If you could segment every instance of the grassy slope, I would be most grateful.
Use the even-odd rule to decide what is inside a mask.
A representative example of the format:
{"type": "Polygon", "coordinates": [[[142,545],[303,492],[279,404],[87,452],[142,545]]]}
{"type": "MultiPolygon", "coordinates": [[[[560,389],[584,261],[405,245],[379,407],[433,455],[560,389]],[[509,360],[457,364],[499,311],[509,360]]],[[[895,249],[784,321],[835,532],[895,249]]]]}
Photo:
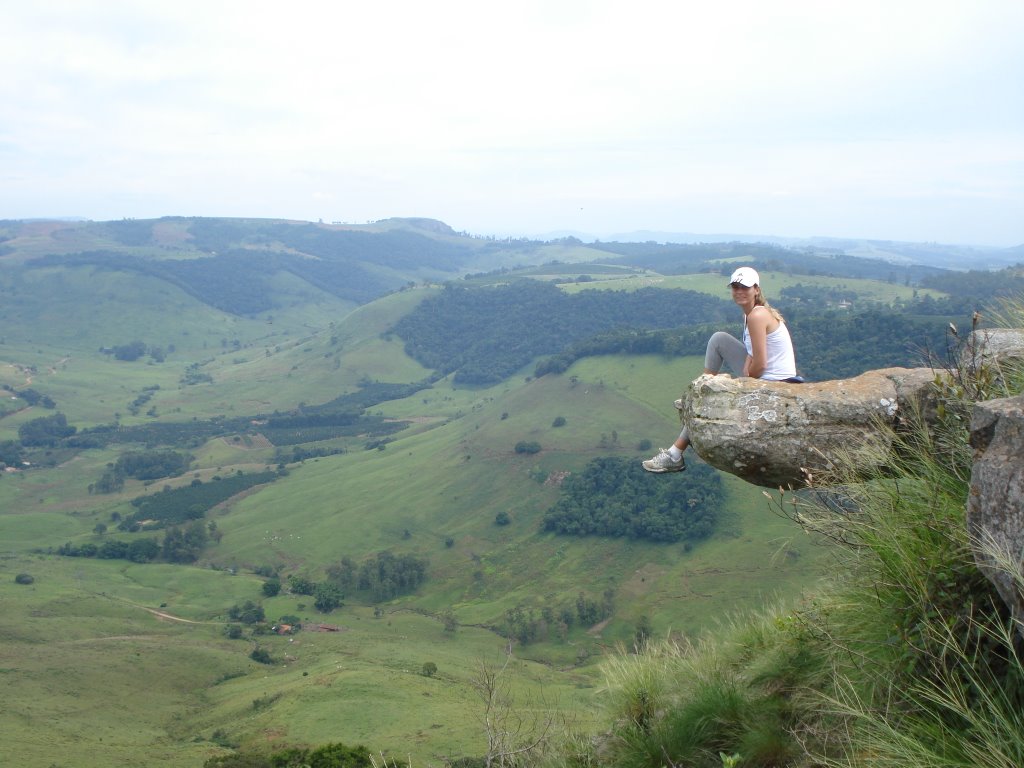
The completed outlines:
{"type": "MultiPolygon", "coordinates": [[[[633,448],[643,437],[667,444],[677,426],[669,403],[700,364],[653,358],[594,358],[581,361],[563,376],[527,381],[527,372],[489,390],[456,389],[447,384],[377,408],[386,415],[418,421],[383,451],[364,452],[356,440],[345,455],[308,461],[282,480],[225,508],[214,518],[225,536],[201,567],[139,566],[37,556],[31,550],[72,540],[97,540],[91,529],[144,489],[137,482],[115,497],[83,495],[116,452],[88,452],[61,468],[0,479],[0,583],[6,609],[0,628],[4,675],[14,700],[36,703],[4,715],[3,731],[25,753],[24,765],[44,765],[86,750],[102,765],[104,749],[140,764],[194,765],[214,748],[207,740],[215,729],[243,742],[345,740],[438,763],[438,755],[481,752],[469,681],[478,658],[499,659],[505,641],[480,625],[498,623],[508,607],[570,604],[581,589],[596,598],[606,586],[617,590],[617,616],[604,628],[574,630],[569,644],[551,643],[517,649],[516,678],[524,696],[546,691],[583,716],[591,709],[593,667],[576,663],[629,636],[639,615],[651,616],[656,634],[705,628],[724,613],[758,605],[771,594],[791,594],[816,573],[814,553],[789,524],[768,514],[759,491],[728,477],[729,517],[720,535],[686,553],[680,545],[655,545],[598,539],[576,540],[538,533],[539,518],[558,493],[529,475],[577,469],[592,457],[613,453],[642,458],[633,448]],[[225,610],[232,603],[259,598],[259,580],[203,566],[276,564],[319,578],[324,567],[345,554],[358,558],[385,548],[430,557],[430,580],[420,594],[395,601],[379,621],[366,608],[346,607],[328,618],[349,631],[265,640],[282,663],[270,669],[249,662],[247,641],[227,642],[219,633],[225,610]],[[38,644],[58,637],[82,642],[57,648],[55,668],[75,670],[66,676],[47,674],[38,644]],[[163,602],[174,615],[211,624],[189,625],[158,620],[138,605],[157,609],[163,602]],[[452,607],[462,626],[454,635],[445,635],[435,614],[452,607]],[[545,451],[532,457],[514,454],[513,445],[523,439],[540,442],[545,451]],[[38,737],[59,714],[63,728],[54,742],[38,737]],[[18,587],[12,577],[23,570],[37,576],[35,586],[18,587]],[[432,681],[416,673],[426,660],[441,670],[432,681]],[[512,515],[509,527],[493,524],[498,510],[512,515]],[[253,700],[279,695],[270,706],[255,710],[253,700]],[[550,427],[556,415],[567,419],[565,428],[550,427]]],[[[153,397],[162,418],[249,411],[252,404],[316,403],[350,390],[365,373],[385,381],[416,381],[426,373],[402,354],[399,341],[381,336],[394,318],[427,292],[399,293],[342,318],[313,317],[303,336],[297,313],[287,342],[266,352],[255,326],[244,326],[253,346],[218,354],[206,367],[215,383],[178,389],[175,377],[153,397]]],[[[99,359],[38,374],[71,417],[105,421],[164,368],[99,359]]],[[[235,468],[258,469],[270,460],[270,450],[218,439],[194,451],[201,476],[235,468]]],[[[290,613],[317,620],[306,599],[283,596],[266,602],[269,617],[290,613]]],[[[0,422],[9,431],[37,408],[0,422]]]]}
{"type": "MultiPolygon", "coordinates": [[[[937,291],[871,280],[803,275],[790,275],[774,272],[763,272],[761,276],[765,291],[770,301],[777,296],[780,289],[797,285],[844,289],[856,294],[861,301],[872,301],[888,303],[898,300],[908,301],[916,294],[938,297],[945,295],[937,291]]],[[[603,279],[592,282],[566,284],[561,287],[569,293],[598,289],[635,290],[646,287],[693,290],[721,297],[727,296],[726,278],[716,274],[663,275],[654,272],[613,278],[604,274],[603,279]]]]}
{"type": "MultiPolygon", "coordinates": [[[[403,354],[400,340],[381,338],[394,318],[427,295],[425,290],[401,292],[354,311],[350,305],[319,294],[316,301],[273,311],[272,320],[226,316],[181,294],[163,305],[158,300],[164,289],[158,282],[145,279],[133,283],[123,280],[123,294],[98,311],[78,310],[88,294],[74,294],[67,312],[9,307],[5,313],[22,318],[20,327],[7,326],[4,344],[0,344],[0,382],[16,389],[33,388],[51,396],[72,424],[81,427],[112,422],[119,413],[124,424],[143,423],[151,417],[129,415],[128,406],[146,387],[159,387],[142,411],[156,406],[159,421],[175,421],[224,415],[243,415],[294,408],[301,402],[320,403],[356,389],[360,379],[368,374],[382,381],[415,381],[429,373],[403,354]],[[128,363],[99,352],[100,345],[126,343],[136,337],[152,344],[177,345],[164,363],[153,364],[148,357],[128,363]],[[212,377],[214,382],[183,386],[181,379],[192,362],[201,362],[199,371],[212,377]],[[82,338],[73,340],[65,329],[79,327],[82,338]],[[124,330],[126,315],[132,318],[128,331],[124,330]]],[[[50,412],[34,407],[0,420],[0,440],[15,438],[19,424],[50,412]]],[[[122,283],[122,275],[106,275],[104,286],[122,283]]]]}

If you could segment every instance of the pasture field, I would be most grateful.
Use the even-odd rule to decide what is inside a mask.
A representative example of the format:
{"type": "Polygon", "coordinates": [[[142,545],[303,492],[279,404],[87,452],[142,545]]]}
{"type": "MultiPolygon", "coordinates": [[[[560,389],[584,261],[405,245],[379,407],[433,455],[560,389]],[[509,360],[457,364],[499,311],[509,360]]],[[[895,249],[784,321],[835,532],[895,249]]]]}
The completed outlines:
{"type": "MultiPolygon", "coordinates": [[[[49,469],[52,488],[31,495],[32,513],[2,515],[4,603],[19,605],[3,624],[9,688],[45,703],[21,715],[12,742],[24,748],[27,765],[61,764],[72,747],[110,755],[142,755],[168,765],[197,765],[224,743],[267,746],[342,740],[440,765],[442,756],[479,753],[483,745],[472,683],[479,662],[500,663],[507,640],[495,633],[508,608],[569,604],[581,590],[596,598],[604,588],[615,589],[616,615],[604,626],[573,628],[567,639],[516,647],[509,671],[521,702],[541,698],[588,730],[602,710],[597,662],[608,649],[629,641],[639,616],[650,616],[655,634],[701,632],[729,615],[789,597],[817,575],[820,551],[787,522],[772,515],[759,491],[729,477],[727,522],[713,538],[692,548],[599,538],[580,540],[538,532],[539,518],[558,491],[530,477],[577,469],[592,457],[613,453],[643,457],[630,446],[643,437],[674,434],[676,419],[663,404],[700,362],[610,357],[585,359],[564,376],[513,380],[489,390],[454,389],[425,405],[419,396],[380,406],[397,417],[436,403],[440,420],[396,440],[383,451],[357,451],[295,465],[289,476],[213,514],[224,537],[196,567],[76,560],[31,554],[42,545],[94,539],[94,522],[107,519],[114,499],[86,497],[98,506],[88,514],[61,506],[72,495],[49,469]],[[385,549],[429,557],[430,579],[416,594],[390,601],[379,618],[357,601],[326,616],[312,611],[307,598],[287,594],[264,601],[250,567],[269,564],[316,578],[343,554],[358,557],[385,549]],[[270,619],[294,613],[310,623],[329,622],[345,631],[256,638],[279,661],[270,667],[248,660],[253,640],[228,641],[221,633],[227,607],[245,600],[262,601],[270,619]],[[82,642],[57,648],[56,665],[75,668],[73,676],[44,675],[38,647],[49,634],[82,642]],[[53,741],[32,735],[59,711],[64,724],[53,741]],[[525,458],[511,450],[518,439],[536,439],[545,449],[525,458]],[[460,627],[446,634],[438,614],[451,609],[460,627]],[[38,581],[26,588],[13,583],[14,572],[34,572],[38,581]],[[493,521],[497,510],[508,511],[513,522],[500,528],[493,521]],[[147,608],[201,624],[157,619],[147,608]],[[128,728],[125,712],[145,707],[144,714],[128,728]],[[615,452],[600,445],[613,431],[619,434],[615,452]],[[428,660],[439,668],[433,679],[420,674],[428,660]],[[109,696],[118,696],[124,706],[102,707],[109,696]],[[67,701],[77,696],[82,709],[68,709],[67,701]],[[187,675],[167,671],[188,664],[187,675]],[[550,426],[561,414],[565,427],[550,426]]],[[[224,452],[206,457],[233,469],[248,453],[221,440],[224,452]]],[[[83,463],[73,485],[80,486],[108,455],[83,463]]],[[[33,475],[0,482],[5,493],[33,475]]],[[[200,472],[211,472],[200,448],[200,472]]],[[[651,479],[677,483],[679,475],[651,479]]]]}
{"type": "MultiPolygon", "coordinates": [[[[945,294],[933,290],[863,279],[802,275],[789,275],[779,272],[762,271],[761,275],[764,291],[770,302],[777,300],[780,289],[797,285],[846,290],[856,295],[856,301],[876,302],[890,304],[897,300],[908,301],[916,294],[940,297],[945,294]]],[[[679,275],[662,275],[655,273],[647,272],[642,274],[603,279],[599,281],[578,283],[574,282],[561,284],[561,288],[570,294],[586,290],[618,290],[631,291],[646,287],[656,287],[666,289],[685,289],[720,297],[728,297],[727,278],[719,274],[706,273],[679,275]]]]}
{"type": "MultiPolygon", "coordinates": [[[[133,536],[116,531],[112,514],[129,514],[131,498],[222,473],[262,471],[273,461],[273,449],[252,435],[213,439],[188,450],[195,460],[188,474],[148,485],[132,479],[115,495],[87,493],[124,447],[85,451],[57,466],[0,476],[0,668],[9,704],[0,709],[0,730],[22,766],[197,765],[229,744],[257,748],[342,741],[428,765],[441,765],[446,757],[482,754],[485,745],[473,683],[481,664],[503,665],[518,702],[528,711],[550,712],[586,731],[599,727],[602,700],[599,661],[611,649],[630,642],[640,617],[649,617],[655,634],[698,634],[735,613],[790,599],[819,576],[825,551],[771,511],[760,490],[723,475],[728,502],[718,533],[691,546],[557,535],[541,531],[542,514],[559,498],[558,477],[613,454],[638,461],[673,439],[679,426],[671,402],[702,366],[699,358],[607,357],[581,359],[564,374],[533,379],[531,365],[493,388],[456,387],[446,378],[411,396],[373,406],[372,413],[411,423],[381,449],[366,450],[360,437],[330,441],[348,452],[289,465],[287,475],[209,512],[223,538],[191,566],[63,558],[47,553],[55,546],[133,536]],[[311,598],[289,594],[265,599],[253,568],[268,567],[318,580],[344,555],[360,561],[383,550],[428,559],[428,580],[416,591],[373,608],[354,595],[329,615],[313,611],[311,598]],[[614,592],[615,613],[607,623],[572,627],[566,637],[511,648],[502,634],[507,610],[571,606],[581,592],[597,600],[606,589],[614,592]],[[249,600],[262,603],[270,621],[293,614],[308,626],[326,622],[340,630],[227,639],[224,630],[229,607],[249,600]],[[258,665],[247,656],[256,645],[269,651],[275,663],[258,665]],[[520,440],[539,443],[539,454],[516,453],[520,440]],[[441,616],[450,610],[458,629],[446,633],[441,616]],[[35,577],[29,586],[14,583],[19,572],[35,577]],[[436,676],[421,674],[427,661],[437,665],[436,676]]],[[[36,371],[74,424],[107,423],[144,389],[159,384],[152,399],[161,420],[178,421],[323,402],[354,389],[366,378],[389,382],[421,381],[429,373],[404,355],[400,341],[387,333],[394,319],[436,289],[402,291],[342,317],[314,316],[293,324],[281,345],[263,346],[254,324],[239,349],[215,349],[203,367],[214,383],[179,386],[180,366],[123,363],[84,353],[36,371]]],[[[0,440],[16,436],[19,423],[49,412],[35,406],[0,419],[0,440]]],[[[1,375],[24,388],[25,369],[8,366],[1,375]]],[[[3,355],[44,355],[26,344],[3,355]]],[[[650,481],[683,484],[686,476],[669,475],[650,481]]]]}
{"type": "MultiPolygon", "coordinates": [[[[289,297],[288,304],[256,318],[233,317],[196,301],[178,289],[152,278],[76,268],[58,271],[32,270],[19,275],[20,282],[31,281],[34,285],[5,284],[0,272],[0,293],[5,301],[0,320],[4,325],[0,347],[0,383],[18,390],[39,386],[50,395],[72,423],[83,427],[113,422],[117,414],[126,425],[150,419],[146,416],[131,417],[128,405],[148,388],[158,388],[143,411],[155,406],[160,418],[182,420],[182,413],[203,418],[235,410],[235,395],[223,391],[245,381],[244,395],[252,404],[272,402],[293,370],[308,374],[310,366],[299,366],[310,354],[291,351],[318,332],[343,319],[354,306],[318,292],[285,275],[272,278],[278,296],[289,297]],[[135,362],[120,361],[100,350],[137,341],[162,348],[167,358],[158,364],[147,356],[135,362]],[[185,386],[182,381],[188,367],[193,364],[213,378],[213,383],[185,386]],[[42,301],[41,296],[64,296],[61,302],[42,301]],[[258,359],[256,367],[243,364],[258,359]]],[[[308,385],[321,381],[320,391],[329,399],[339,392],[330,384],[334,372],[320,355],[314,377],[307,376],[308,385]]],[[[0,426],[0,440],[9,427],[7,418],[0,426]]],[[[297,402],[282,401],[280,407],[293,407],[297,402]]]]}
{"type": "MultiPolygon", "coordinates": [[[[159,606],[157,593],[135,583],[121,564],[26,555],[5,555],[0,563],[0,661],[6,702],[0,713],[5,744],[19,764],[27,766],[200,765],[210,746],[172,735],[174,726],[193,708],[202,704],[197,694],[229,672],[245,669],[249,660],[220,638],[218,627],[198,625],[203,639],[197,643],[182,622],[161,621],[141,606],[159,606]],[[28,586],[14,583],[15,573],[31,573],[36,580],[28,586]]],[[[225,574],[209,574],[222,579],[215,590],[226,599],[243,580],[228,581],[225,574]]]]}
{"type": "MultiPolygon", "coordinates": [[[[35,557],[4,558],[0,572],[0,595],[6,610],[0,620],[0,667],[8,703],[0,713],[6,744],[23,766],[198,765],[229,743],[258,749],[341,741],[439,766],[445,757],[480,753],[486,744],[477,718],[483,708],[472,686],[482,663],[494,668],[505,663],[504,640],[488,630],[466,627],[447,634],[438,619],[395,608],[376,617],[369,608],[344,609],[329,617],[311,616],[310,628],[327,619],[338,632],[303,631],[293,636],[266,635],[253,640],[228,640],[224,634],[226,608],[258,594],[258,579],[205,569],[35,557]],[[247,658],[255,643],[271,652],[274,664],[260,665],[247,658]],[[13,571],[37,574],[33,585],[16,585],[10,575],[13,571]],[[438,667],[432,678],[422,674],[427,661],[438,667]]],[[[590,726],[596,680],[593,668],[554,673],[543,665],[513,657],[505,673],[519,705],[559,713],[559,718],[590,726]]],[[[267,613],[310,613],[291,596],[266,601],[267,613]]]]}

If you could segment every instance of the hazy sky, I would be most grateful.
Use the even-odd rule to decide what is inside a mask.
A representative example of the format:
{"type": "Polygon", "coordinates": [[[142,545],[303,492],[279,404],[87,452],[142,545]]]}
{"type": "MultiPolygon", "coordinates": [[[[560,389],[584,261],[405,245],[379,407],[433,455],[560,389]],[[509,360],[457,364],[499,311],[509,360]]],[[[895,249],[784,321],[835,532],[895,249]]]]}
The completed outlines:
{"type": "Polygon", "coordinates": [[[278,217],[359,223],[394,216],[431,216],[472,234],[523,235],[573,230],[601,235],[635,231],[843,236],[1010,246],[1024,241],[1024,0],[625,0],[618,2],[571,0],[336,0],[332,2],[44,0],[7,1],[0,24],[0,218],[81,216],[99,220],[170,215],[278,217]]]}

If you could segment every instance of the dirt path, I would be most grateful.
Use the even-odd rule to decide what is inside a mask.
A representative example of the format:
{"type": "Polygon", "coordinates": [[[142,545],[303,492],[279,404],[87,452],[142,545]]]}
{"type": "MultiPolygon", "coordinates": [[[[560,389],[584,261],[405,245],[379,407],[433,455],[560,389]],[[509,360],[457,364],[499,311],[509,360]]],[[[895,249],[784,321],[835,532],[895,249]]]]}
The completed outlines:
{"type": "Polygon", "coordinates": [[[158,618],[173,621],[195,625],[208,624],[213,622],[203,622],[191,620],[169,614],[165,612],[149,608],[143,608],[147,611],[158,618]]]}
{"type": "Polygon", "coordinates": [[[126,604],[145,611],[149,613],[158,619],[192,625],[213,625],[222,624],[225,622],[219,621],[201,621],[191,620],[171,614],[161,610],[148,607],[127,599],[113,596],[101,593],[91,592],[91,594],[97,597],[103,597],[109,600],[126,604]]]}

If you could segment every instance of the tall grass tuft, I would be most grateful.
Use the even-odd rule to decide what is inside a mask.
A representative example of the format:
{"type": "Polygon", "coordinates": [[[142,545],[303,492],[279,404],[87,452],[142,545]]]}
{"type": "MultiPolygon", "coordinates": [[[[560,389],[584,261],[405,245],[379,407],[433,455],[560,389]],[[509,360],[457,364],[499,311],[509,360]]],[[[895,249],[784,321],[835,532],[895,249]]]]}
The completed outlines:
{"type": "Polygon", "coordinates": [[[726,759],[737,765],[788,765],[803,752],[790,733],[799,723],[803,690],[821,670],[814,655],[806,652],[803,627],[779,609],[740,621],[724,622],[715,634],[693,644],[670,639],[650,644],[641,653],[615,655],[605,663],[607,703],[616,721],[600,752],[601,764],[635,768],[661,768],[665,766],[721,766],[726,759]]]}

